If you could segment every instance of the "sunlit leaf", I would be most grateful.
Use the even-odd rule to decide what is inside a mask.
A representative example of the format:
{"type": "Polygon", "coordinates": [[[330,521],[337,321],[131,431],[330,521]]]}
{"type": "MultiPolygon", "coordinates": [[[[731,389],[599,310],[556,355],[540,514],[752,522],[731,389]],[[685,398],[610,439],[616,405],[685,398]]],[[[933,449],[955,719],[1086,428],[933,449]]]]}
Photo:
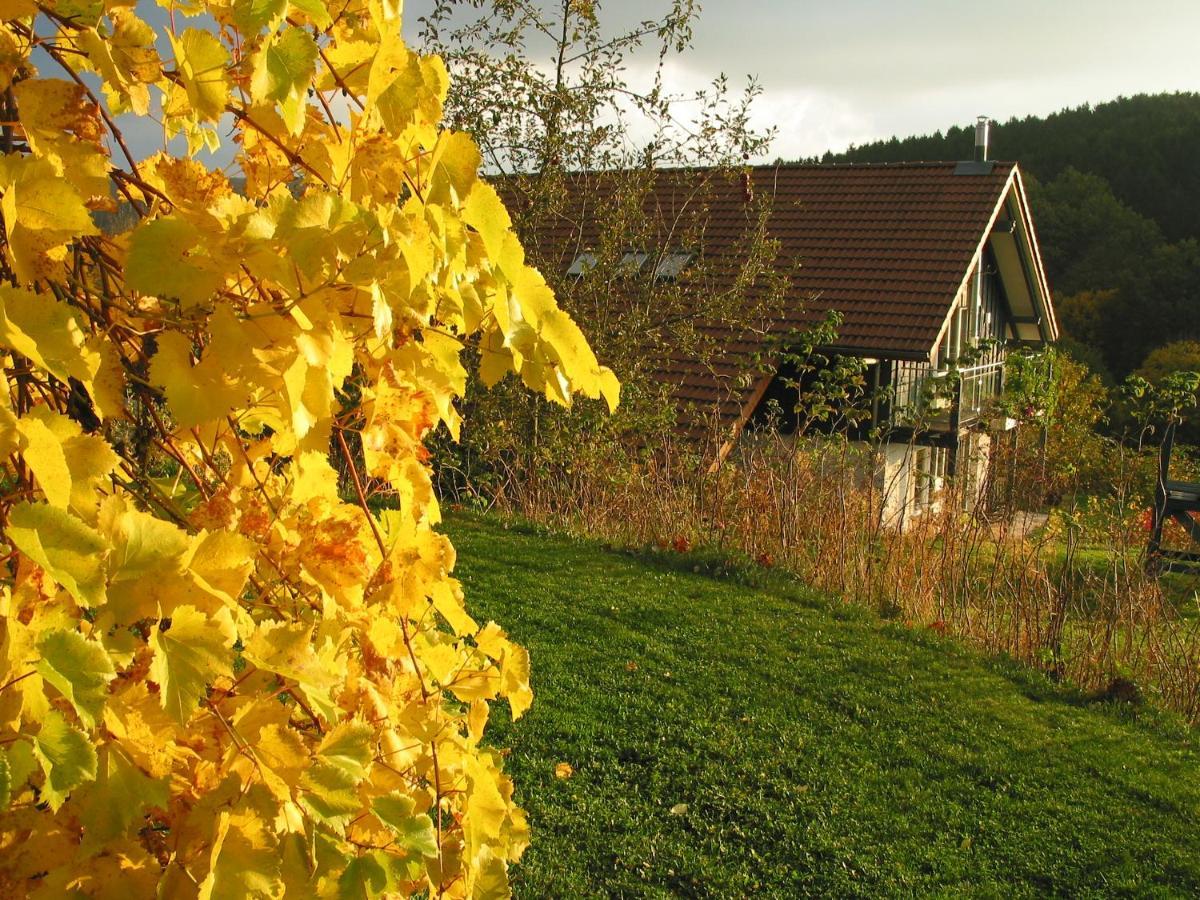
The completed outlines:
{"type": "Polygon", "coordinates": [[[97,772],[97,758],[96,751],[89,739],[83,732],[71,724],[57,711],[51,711],[46,716],[33,740],[33,750],[45,776],[41,791],[42,798],[54,810],[58,809],[73,789],[95,777],[97,772]]]}

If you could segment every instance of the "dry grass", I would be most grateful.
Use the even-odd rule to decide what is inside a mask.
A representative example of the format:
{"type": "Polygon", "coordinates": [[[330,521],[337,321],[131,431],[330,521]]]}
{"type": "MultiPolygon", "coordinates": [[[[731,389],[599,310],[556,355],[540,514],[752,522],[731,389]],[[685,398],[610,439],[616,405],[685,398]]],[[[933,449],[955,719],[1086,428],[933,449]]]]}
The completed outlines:
{"type": "MultiPolygon", "coordinates": [[[[873,470],[870,450],[839,439],[816,439],[800,443],[777,437],[748,442],[716,472],[709,472],[690,454],[667,447],[651,463],[620,471],[583,466],[524,485],[510,480],[501,507],[554,527],[631,546],[702,547],[762,565],[783,568],[814,587],[880,613],[955,634],[991,652],[1007,655],[1098,692],[1109,691],[1126,699],[1143,694],[1195,721],[1200,719],[1200,617],[1189,614],[1196,601],[1190,583],[1164,592],[1164,582],[1145,572],[1141,498],[1133,477],[1116,476],[1108,494],[1052,509],[1047,526],[1029,530],[1020,517],[998,515],[991,497],[1008,492],[1019,473],[992,472],[979,500],[968,503],[947,488],[938,511],[918,516],[901,532],[883,521],[883,486],[863,474],[873,470]]],[[[1135,471],[1136,466],[1114,459],[1113,472],[1135,471]]]]}

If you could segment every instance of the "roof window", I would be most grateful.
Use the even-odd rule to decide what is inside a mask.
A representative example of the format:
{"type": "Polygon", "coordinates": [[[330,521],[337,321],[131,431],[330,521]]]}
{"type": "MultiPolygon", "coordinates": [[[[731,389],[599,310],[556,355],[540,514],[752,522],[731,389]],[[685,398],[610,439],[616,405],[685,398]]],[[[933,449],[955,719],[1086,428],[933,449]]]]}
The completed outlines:
{"type": "Polygon", "coordinates": [[[675,281],[696,255],[690,251],[669,251],[663,255],[655,268],[654,277],[656,281],[675,281]]]}
{"type": "Polygon", "coordinates": [[[584,275],[596,266],[597,262],[596,254],[586,251],[577,255],[567,271],[567,275],[571,276],[580,277],[584,275]]]}
{"type": "Polygon", "coordinates": [[[622,257],[618,265],[618,273],[628,275],[638,274],[649,258],[649,254],[641,251],[627,251],[622,257]]]}

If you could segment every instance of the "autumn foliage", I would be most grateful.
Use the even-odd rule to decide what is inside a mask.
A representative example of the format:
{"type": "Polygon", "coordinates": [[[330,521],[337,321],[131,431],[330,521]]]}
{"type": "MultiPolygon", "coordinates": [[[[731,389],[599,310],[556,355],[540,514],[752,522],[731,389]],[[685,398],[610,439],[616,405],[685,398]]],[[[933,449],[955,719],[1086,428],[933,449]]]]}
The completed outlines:
{"type": "Polygon", "coordinates": [[[438,58],[420,58],[403,45],[397,0],[241,0],[173,4],[165,34],[139,18],[136,7],[107,0],[0,1],[0,85],[5,105],[0,180],[4,243],[0,274],[0,444],[3,538],[0,607],[0,896],[161,897],[501,896],[507,892],[507,867],[526,847],[529,832],[497,753],[482,746],[491,701],[503,697],[517,717],[531,704],[529,657],[496,623],[477,623],[465,609],[450,542],[435,530],[439,517],[422,442],[439,423],[456,433],[464,347],[476,347],[486,384],[514,371],[529,387],[565,404],[575,392],[616,403],[618,386],[525,258],[496,192],[477,176],[480,156],[469,137],[438,129],[449,77],[438,58]],[[137,117],[157,120],[193,154],[232,138],[239,184],[187,155],[136,158],[119,131],[137,117]],[[120,205],[137,223],[119,234],[101,231],[95,214],[120,205]],[[397,501],[382,513],[367,507],[364,485],[389,485],[397,501]]]}

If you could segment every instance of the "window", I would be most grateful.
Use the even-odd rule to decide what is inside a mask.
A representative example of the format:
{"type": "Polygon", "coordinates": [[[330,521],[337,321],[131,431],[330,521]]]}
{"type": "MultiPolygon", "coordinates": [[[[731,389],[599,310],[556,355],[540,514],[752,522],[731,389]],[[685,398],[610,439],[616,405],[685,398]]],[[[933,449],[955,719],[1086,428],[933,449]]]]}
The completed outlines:
{"type": "Polygon", "coordinates": [[[581,277],[596,266],[597,260],[595,254],[588,252],[582,252],[573,261],[567,271],[567,275],[577,277],[581,277]]]}
{"type": "Polygon", "coordinates": [[[654,275],[655,281],[672,281],[678,278],[685,268],[692,260],[695,254],[689,251],[669,251],[660,259],[655,269],[654,275]]]}
{"type": "Polygon", "coordinates": [[[627,251],[622,257],[618,266],[618,272],[627,275],[633,275],[639,273],[649,258],[649,254],[641,251],[627,251]]]}

